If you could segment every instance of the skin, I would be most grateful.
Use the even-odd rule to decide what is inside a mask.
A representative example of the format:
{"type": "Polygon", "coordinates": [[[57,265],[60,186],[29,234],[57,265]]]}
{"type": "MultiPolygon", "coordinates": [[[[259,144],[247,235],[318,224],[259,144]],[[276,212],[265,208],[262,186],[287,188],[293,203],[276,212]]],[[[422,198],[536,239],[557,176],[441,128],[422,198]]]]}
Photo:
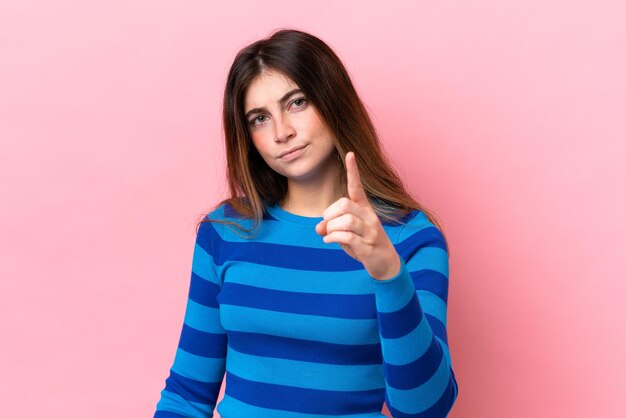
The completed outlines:
{"type": "Polygon", "coordinates": [[[383,281],[394,277],[400,272],[401,264],[400,258],[369,201],[362,186],[354,153],[351,151],[346,154],[346,163],[349,197],[342,197],[329,206],[324,212],[322,221],[316,225],[316,232],[323,237],[323,242],[338,242],[346,253],[363,264],[365,268],[373,278],[383,281]]]}
{"type": "Polygon", "coordinates": [[[369,201],[362,186],[354,152],[347,152],[345,159],[348,197],[343,196],[342,190],[338,190],[337,181],[343,169],[336,156],[335,136],[319,116],[315,108],[301,92],[291,95],[283,102],[278,101],[288,92],[299,87],[290,78],[274,71],[267,71],[254,78],[245,94],[244,109],[251,139],[256,149],[270,167],[288,178],[288,192],[280,207],[302,216],[324,217],[322,221],[314,227],[325,243],[337,242],[346,253],[363,264],[370,275],[377,280],[383,281],[394,277],[400,272],[401,264],[400,258],[369,201]],[[280,153],[300,145],[306,145],[301,155],[288,162],[277,157],[280,153]],[[248,112],[253,109],[261,109],[252,113],[248,112]]]}

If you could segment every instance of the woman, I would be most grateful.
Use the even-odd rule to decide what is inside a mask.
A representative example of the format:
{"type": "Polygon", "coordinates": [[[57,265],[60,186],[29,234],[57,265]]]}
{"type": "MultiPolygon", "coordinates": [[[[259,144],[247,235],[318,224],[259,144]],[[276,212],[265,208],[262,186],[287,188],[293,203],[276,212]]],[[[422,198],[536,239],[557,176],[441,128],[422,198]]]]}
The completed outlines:
{"type": "Polygon", "coordinates": [[[189,296],[178,349],[154,417],[211,417],[215,408],[223,418],[256,417],[380,417],[384,401],[394,417],[446,417],[459,394],[447,343],[446,310],[448,287],[448,252],[445,238],[433,216],[408,194],[383,154],[374,127],[339,58],[322,40],[297,30],[281,30],[240,50],[229,72],[224,95],[223,116],[230,197],[220,203],[200,222],[194,252],[189,296]],[[226,382],[224,398],[216,405],[224,373],[226,382]]]}

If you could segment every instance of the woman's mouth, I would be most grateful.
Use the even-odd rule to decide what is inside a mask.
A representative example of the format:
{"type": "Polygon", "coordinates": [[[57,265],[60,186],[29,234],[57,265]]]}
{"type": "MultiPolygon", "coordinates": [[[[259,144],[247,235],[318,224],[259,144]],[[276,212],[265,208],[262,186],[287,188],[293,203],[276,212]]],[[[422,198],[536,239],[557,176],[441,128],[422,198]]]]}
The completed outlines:
{"type": "Polygon", "coordinates": [[[301,155],[304,151],[306,149],[307,145],[304,146],[293,151],[280,157],[281,160],[286,161],[290,161],[296,158],[301,155]]]}

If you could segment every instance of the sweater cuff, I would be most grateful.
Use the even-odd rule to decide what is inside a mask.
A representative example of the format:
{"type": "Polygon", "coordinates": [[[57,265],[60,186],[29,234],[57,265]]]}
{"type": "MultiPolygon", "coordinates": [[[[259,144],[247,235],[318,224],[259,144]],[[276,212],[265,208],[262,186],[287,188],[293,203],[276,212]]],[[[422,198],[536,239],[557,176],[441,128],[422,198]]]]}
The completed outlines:
{"type": "Polygon", "coordinates": [[[394,312],[406,306],[415,293],[415,287],[404,260],[400,255],[401,267],[399,273],[395,276],[387,280],[378,280],[370,276],[371,280],[375,281],[375,293],[377,310],[381,312],[394,312]]]}

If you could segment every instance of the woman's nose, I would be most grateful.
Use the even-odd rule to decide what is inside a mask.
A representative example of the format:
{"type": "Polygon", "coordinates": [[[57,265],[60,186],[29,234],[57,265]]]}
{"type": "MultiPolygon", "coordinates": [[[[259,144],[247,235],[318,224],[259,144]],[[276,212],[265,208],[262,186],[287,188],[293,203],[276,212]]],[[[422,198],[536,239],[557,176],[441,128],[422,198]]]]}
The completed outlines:
{"type": "Polygon", "coordinates": [[[282,116],[274,119],[275,123],[275,142],[282,142],[295,135],[295,130],[289,121],[287,117],[282,116]]]}

